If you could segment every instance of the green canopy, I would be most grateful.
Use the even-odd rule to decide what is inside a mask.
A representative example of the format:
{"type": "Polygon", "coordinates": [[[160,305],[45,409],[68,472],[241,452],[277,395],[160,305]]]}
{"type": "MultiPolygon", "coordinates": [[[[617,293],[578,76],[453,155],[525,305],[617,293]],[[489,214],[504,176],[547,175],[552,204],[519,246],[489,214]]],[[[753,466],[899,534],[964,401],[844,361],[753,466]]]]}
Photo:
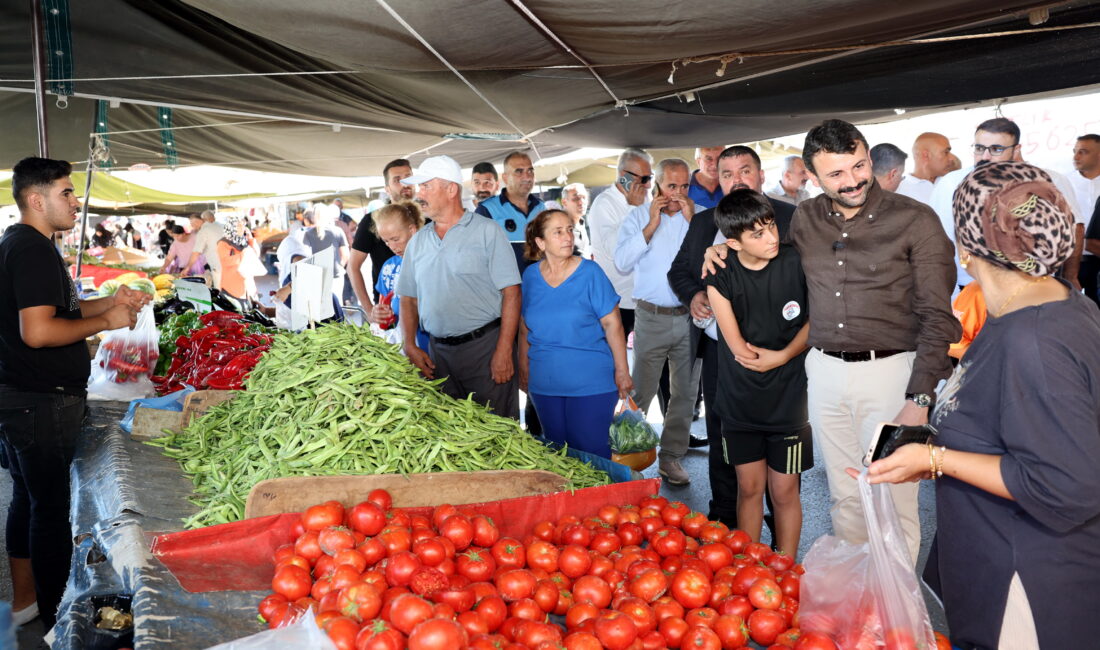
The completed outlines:
{"type": "MultiPolygon", "coordinates": [[[[165,192],[134,184],[113,175],[94,173],[89,204],[93,207],[115,209],[141,204],[187,204],[225,202],[254,198],[264,198],[274,196],[276,194],[260,193],[208,196],[185,195],[165,192]]],[[[0,181],[0,206],[15,204],[11,189],[11,178],[0,181]]],[[[83,196],[86,179],[84,172],[74,172],[71,178],[78,195],[83,196]]]]}

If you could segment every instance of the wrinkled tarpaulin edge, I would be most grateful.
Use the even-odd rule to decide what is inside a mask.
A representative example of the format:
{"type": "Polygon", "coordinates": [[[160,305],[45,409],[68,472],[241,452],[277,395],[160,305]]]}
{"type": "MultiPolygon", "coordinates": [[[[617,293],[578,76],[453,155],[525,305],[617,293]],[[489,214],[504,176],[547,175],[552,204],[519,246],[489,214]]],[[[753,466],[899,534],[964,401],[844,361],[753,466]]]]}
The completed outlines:
{"type": "Polygon", "coordinates": [[[98,403],[90,406],[90,416],[71,470],[74,547],[70,576],[54,630],[56,648],[87,647],[111,635],[94,629],[92,596],[121,594],[133,596],[132,609],[135,616],[134,649],[175,647],[202,648],[263,630],[255,616],[255,607],[263,593],[239,591],[191,594],[184,591],[165,567],[148,552],[153,531],[180,530],[181,517],[196,510],[185,501],[190,488],[175,463],[156,449],[131,440],[116,424],[125,411],[125,403],[98,403]],[[155,502],[157,511],[170,520],[145,515],[142,511],[152,511],[155,502]]]}

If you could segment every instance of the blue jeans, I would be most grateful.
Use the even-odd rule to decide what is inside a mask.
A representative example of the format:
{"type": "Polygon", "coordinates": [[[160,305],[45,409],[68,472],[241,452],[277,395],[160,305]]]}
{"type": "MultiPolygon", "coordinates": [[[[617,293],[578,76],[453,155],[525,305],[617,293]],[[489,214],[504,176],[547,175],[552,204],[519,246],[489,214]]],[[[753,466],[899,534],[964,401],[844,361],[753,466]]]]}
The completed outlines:
{"type": "Polygon", "coordinates": [[[618,398],[617,390],[606,393],[593,395],[572,397],[531,394],[542,427],[543,435],[545,439],[606,458],[612,457],[609,442],[609,430],[618,398]]]}
{"type": "Polygon", "coordinates": [[[85,397],[71,395],[24,392],[0,387],[0,435],[13,480],[13,495],[7,518],[6,543],[9,556],[31,558],[40,614],[47,629],[53,625],[69,574],[73,546],[70,522],[70,490],[69,473],[85,412],[85,397]]]}

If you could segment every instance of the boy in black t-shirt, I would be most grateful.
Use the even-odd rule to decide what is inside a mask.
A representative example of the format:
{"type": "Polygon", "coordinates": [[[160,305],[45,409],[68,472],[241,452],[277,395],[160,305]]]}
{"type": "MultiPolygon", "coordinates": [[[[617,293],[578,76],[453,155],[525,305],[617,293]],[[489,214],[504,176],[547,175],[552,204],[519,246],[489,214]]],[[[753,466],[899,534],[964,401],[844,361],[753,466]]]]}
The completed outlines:
{"type": "Polygon", "coordinates": [[[769,488],[774,506],[776,535],[775,546],[793,557],[797,554],[802,520],[798,475],[813,466],[812,441],[808,424],[805,364],[808,333],[807,290],[799,256],[793,247],[780,244],[772,208],[763,196],[749,189],[731,191],[715,208],[715,224],[736,254],[731,263],[706,279],[710,304],[720,329],[717,411],[723,426],[723,452],[728,463],[736,466],[738,485],[737,517],[741,528],[758,542],[761,530],[765,483],[769,488]]]}

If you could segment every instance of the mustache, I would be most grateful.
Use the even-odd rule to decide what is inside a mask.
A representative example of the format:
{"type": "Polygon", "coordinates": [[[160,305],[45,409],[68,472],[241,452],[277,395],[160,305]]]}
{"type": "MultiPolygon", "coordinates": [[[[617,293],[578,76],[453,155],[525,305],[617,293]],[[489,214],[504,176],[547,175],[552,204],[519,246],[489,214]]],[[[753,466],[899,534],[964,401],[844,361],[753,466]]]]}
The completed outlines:
{"type": "Polygon", "coordinates": [[[855,192],[863,188],[868,185],[868,181],[864,180],[855,186],[851,187],[842,187],[837,190],[838,193],[844,193],[855,192]]]}

